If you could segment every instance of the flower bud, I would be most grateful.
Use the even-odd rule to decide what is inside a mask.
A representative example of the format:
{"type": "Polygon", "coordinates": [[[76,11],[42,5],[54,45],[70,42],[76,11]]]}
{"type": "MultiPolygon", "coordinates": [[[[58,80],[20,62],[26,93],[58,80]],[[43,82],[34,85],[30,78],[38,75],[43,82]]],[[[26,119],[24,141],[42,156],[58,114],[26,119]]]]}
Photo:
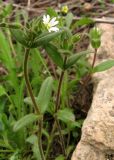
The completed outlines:
{"type": "Polygon", "coordinates": [[[92,30],[91,28],[89,35],[92,47],[96,49],[100,47],[101,43],[101,31],[97,28],[93,28],[92,30]]]}
{"type": "Polygon", "coordinates": [[[66,5],[61,8],[61,12],[64,14],[67,14],[69,9],[68,10],[68,6],[66,5]]]}

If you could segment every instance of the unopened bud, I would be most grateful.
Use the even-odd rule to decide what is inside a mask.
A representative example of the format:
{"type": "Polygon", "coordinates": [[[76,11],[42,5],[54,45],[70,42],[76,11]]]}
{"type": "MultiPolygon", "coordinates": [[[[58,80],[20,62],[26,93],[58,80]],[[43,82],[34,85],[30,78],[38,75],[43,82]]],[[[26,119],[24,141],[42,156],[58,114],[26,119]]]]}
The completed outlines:
{"type": "Polygon", "coordinates": [[[94,28],[90,30],[90,34],[89,34],[92,47],[96,49],[100,47],[101,43],[101,32],[98,28],[94,28]]]}

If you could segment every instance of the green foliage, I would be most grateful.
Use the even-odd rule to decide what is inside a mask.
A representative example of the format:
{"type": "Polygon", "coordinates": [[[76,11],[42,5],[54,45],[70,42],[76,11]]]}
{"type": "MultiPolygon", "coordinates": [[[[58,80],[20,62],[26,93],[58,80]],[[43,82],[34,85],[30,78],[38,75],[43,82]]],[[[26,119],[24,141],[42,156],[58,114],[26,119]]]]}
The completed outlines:
{"type": "Polygon", "coordinates": [[[16,132],[24,127],[28,125],[31,125],[29,124],[39,119],[40,117],[39,116],[32,113],[31,113],[27,115],[18,120],[14,125],[13,130],[16,132]]]}
{"type": "MultiPolygon", "coordinates": [[[[80,132],[79,131],[83,123],[83,119],[78,119],[75,115],[75,109],[70,103],[73,97],[72,92],[77,90],[77,83],[87,74],[92,74],[96,72],[101,72],[114,66],[114,60],[108,60],[94,67],[90,65],[87,61],[90,51],[82,51],[76,54],[76,44],[81,40],[81,34],[74,34],[77,33],[73,30],[76,28],[95,23],[90,18],[83,18],[75,22],[73,14],[69,12],[63,16],[63,12],[58,14],[53,8],[48,8],[46,12],[50,17],[46,28],[43,22],[43,16],[40,16],[29,21],[28,15],[25,10],[18,11],[14,22],[6,21],[12,12],[12,5],[7,5],[0,13],[0,56],[0,63],[5,73],[0,78],[0,155],[0,159],[5,160],[44,160],[43,156],[45,156],[47,160],[53,152],[55,148],[50,145],[57,143],[60,137],[65,138],[65,144],[66,156],[64,153],[55,155],[52,155],[57,160],[64,160],[68,159],[75,146],[74,142],[71,138],[78,138],[80,132]],[[23,65],[23,60],[25,56],[25,48],[29,50],[28,58],[24,63],[28,67],[26,74],[23,65]],[[55,26],[58,30],[52,32],[47,28],[50,28],[50,22],[55,20],[55,26]],[[35,104],[39,112],[34,110],[35,104]],[[20,23],[23,18],[24,23],[20,23]],[[71,74],[73,70],[73,75],[71,74]]],[[[92,29],[89,35],[92,46],[96,51],[100,46],[101,33],[96,29],[92,29]]],[[[61,148],[58,142],[58,146],[61,148]]]]}
{"type": "Polygon", "coordinates": [[[57,48],[57,47],[50,43],[51,44],[49,44],[45,46],[45,50],[46,50],[48,55],[49,55],[56,65],[57,65],[61,68],[63,68],[63,61],[62,57],[59,52],[57,48]]]}
{"type": "Polygon", "coordinates": [[[37,160],[41,160],[41,157],[38,144],[38,137],[35,135],[32,135],[26,139],[26,141],[31,144],[32,144],[32,149],[34,156],[35,159],[37,160]]]}
{"type": "Polygon", "coordinates": [[[64,156],[63,155],[61,155],[59,156],[54,160],[65,160],[64,156]]]}
{"type": "Polygon", "coordinates": [[[46,44],[57,36],[61,34],[62,31],[51,33],[45,33],[44,35],[44,33],[37,35],[37,37],[33,35],[35,34],[30,31],[26,29],[11,29],[11,32],[13,36],[14,36],[16,40],[26,47],[35,48],[39,46],[44,45],[46,44]]]}
{"type": "Polygon", "coordinates": [[[109,0],[113,3],[114,3],[114,0],[109,0]]]}
{"type": "Polygon", "coordinates": [[[67,124],[69,122],[74,122],[75,121],[75,117],[72,111],[72,110],[69,109],[69,108],[65,108],[60,110],[57,112],[57,115],[58,119],[59,119],[65,123],[67,124]]]}
{"type": "Polygon", "coordinates": [[[93,73],[97,72],[101,72],[111,68],[112,67],[114,67],[114,60],[108,60],[106,61],[105,61],[94,67],[92,71],[93,73]]]}
{"type": "Polygon", "coordinates": [[[88,55],[89,51],[82,51],[82,52],[75,54],[72,55],[68,58],[67,63],[65,67],[66,69],[70,67],[76,63],[81,57],[86,56],[87,53],[88,55]]]}
{"type": "Polygon", "coordinates": [[[65,18],[67,28],[68,26],[68,29],[71,25],[73,20],[73,16],[74,17],[72,13],[68,13],[65,18]]]}
{"type": "Polygon", "coordinates": [[[7,94],[6,93],[4,88],[2,88],[4,87],[0,85],[0,96],[7,94]]]}
{"type": "Polygon", "coordinates": [[[38,104],[40,107],[41,113],[43,113],[44,114],[47,110],[51,97],[52,91],[53,80],[52,77],[49,77],[45,80],[44,81],[39,92],[37,99],[38,104]]]}
{"type": "Polygon", "coordinates": [[[46,12],[49,16],[50,14],[50,17],[58,17],[58,15],[54,9],[50,7],[49,8],[48,7],[46,12]]]}
{"type": "MultiPolygon", "coordinates": [[[[52,91],[53,81],[52,77],[48,77],[47,79],[46,77],[46,81],[45,79],[40,89],[39,93],[37,97],[35,97],[36,102],[40,109],[41,113],[43,113],[43,114],[47,111],[48,107],[51,97],[52,91]]],[[[33,105],[32,101],[30,97],[26,97],[24,100],[24,102],[30,105],[33,105]]]]}
{"type": "Polygon", "coordinates": [[[78,27],[85,26],[85,25],[94,24],[94,21],[92,19],[85,17],[83,18],[82,18],[74,23],[72,26],[72,29],[74,29],[78,27]]]}
{"type": "Polygon", "coordinates": [[[12,12],[12,7],[13,9],[12,4],[9,4],[4,7],[3,5],[1,10],[0,13],[0,19],[3,20],[5,18],[9,17],[9,16],[12,12]]]}

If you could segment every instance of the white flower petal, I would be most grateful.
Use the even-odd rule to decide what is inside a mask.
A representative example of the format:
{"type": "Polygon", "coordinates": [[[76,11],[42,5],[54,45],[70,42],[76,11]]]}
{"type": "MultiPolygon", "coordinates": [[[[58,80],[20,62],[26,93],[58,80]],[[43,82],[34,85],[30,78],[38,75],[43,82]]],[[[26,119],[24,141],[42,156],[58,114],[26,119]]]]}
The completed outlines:
{"type": "Polygon", "coordinates": [[[54,17],[54,19],[53,17],[51,21],[50,19],[50,24],[52,27],[58,24],[58,21],[56,21],[56,17],[54,17]]]}
{"type": "Polygon", "coordinates": [[[50,19],[50,16],[48,14],[47,16],[47,20],[49,23],[50,19]]]}
{"type": "Polygon", "coordinates": [[[49,32],[55,31],[54,32],[60,31],[59,30],[59,28],[55,27],[51,27],[49,30],[49,32]]]}
{"type": "Polygon", "coordinates": [[[45,14],[43,17],[43,22],[44,24],[48,24],[50,20],[50,16],[48,15],[46,16],[45,14]]]}
{"type": "Polygon", "coordinates": [[[46,16],[44,14],[43,19],[43,23],[47,22],[46,21],[46,16]]]}

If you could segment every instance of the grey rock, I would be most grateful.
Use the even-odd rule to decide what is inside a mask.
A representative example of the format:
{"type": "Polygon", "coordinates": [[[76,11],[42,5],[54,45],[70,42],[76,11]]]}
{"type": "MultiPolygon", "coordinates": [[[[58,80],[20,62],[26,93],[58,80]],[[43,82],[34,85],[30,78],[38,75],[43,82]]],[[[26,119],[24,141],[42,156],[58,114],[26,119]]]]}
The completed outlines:
{"type": "MultiPolygon", "coordinates": [[[[72,156],[71,160],[114,160],[114,67],[112,67],[112,68],[106,71],[100,73],[96,73],[93,75],[94,87],[94,92],[92,104],[88,113],[87,117],[84,122],[82,129],[82,134],[81,139],[74,152],[72,156]]],[[[102,44],[98,51],[97,60],[96,64],[97,64],[108,59],[113,59],[114,57],[114,26],[109,24],[99,24],[98,26],[102,31],[102,44]]],[[[90,60],[91,62],[92,57],[91,55],[90,60]]]]}

